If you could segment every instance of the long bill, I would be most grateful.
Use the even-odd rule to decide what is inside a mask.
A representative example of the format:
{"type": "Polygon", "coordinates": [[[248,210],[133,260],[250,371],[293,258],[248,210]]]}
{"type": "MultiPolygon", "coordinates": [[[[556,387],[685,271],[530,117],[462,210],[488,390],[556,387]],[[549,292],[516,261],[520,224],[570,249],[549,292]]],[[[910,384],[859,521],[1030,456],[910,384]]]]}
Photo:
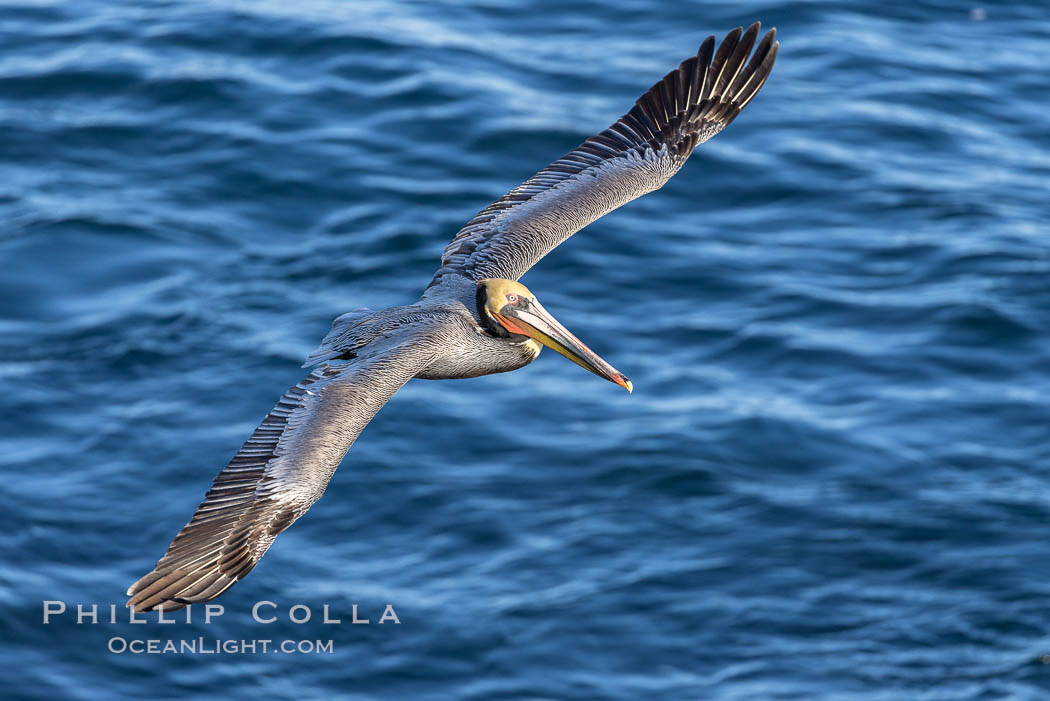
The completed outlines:
{"type": "Polygon", "coordinates": [[[627,378],[585,345],[555,319],[536,300],[523,300],[518,306],[506,305],[498,312],[492,313],[509,332],[526,335],[564,356],[585,369],[632,392],[633,384],[627,378]]]}

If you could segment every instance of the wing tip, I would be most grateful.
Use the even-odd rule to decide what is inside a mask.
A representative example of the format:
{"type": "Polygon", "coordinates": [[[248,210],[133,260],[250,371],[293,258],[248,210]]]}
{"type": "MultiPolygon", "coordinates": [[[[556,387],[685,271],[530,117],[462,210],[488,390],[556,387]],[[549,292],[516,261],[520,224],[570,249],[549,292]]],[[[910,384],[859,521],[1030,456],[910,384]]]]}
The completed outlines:
{"type": "Polygon", "coordinates": [[[776,41],[776,27],[770,28],[755,46],[762,24],[758,20],[747,27],[737,27],[729,31],[716,48],[714,34],[704,38],[695,56],[685,60],[637,100],[634,107],[618,123],[629,127],[641,137],[637,145],[655,147],[672,146],[679,150],[679,160],[683,161],[695,146],[709,138],[729,124],[755,95],[771,73],[779,45],[776,41]],[[678,107],[673,113],[664,107],[672,103],[678,107]]]}
{"type": "Polygon", "coordinates": [[[237,576],[227,575],[213,567],[191,572],[176,570],[165,572],[154,570],[127,588],[126,595],[131,598],[124,605],[137,614],[154,610],[165,611],[175,611],[195,603],[204,603],[219,596],[231,587],[253,568],[255,563],[251,563],[247,570],[237,576]]]}

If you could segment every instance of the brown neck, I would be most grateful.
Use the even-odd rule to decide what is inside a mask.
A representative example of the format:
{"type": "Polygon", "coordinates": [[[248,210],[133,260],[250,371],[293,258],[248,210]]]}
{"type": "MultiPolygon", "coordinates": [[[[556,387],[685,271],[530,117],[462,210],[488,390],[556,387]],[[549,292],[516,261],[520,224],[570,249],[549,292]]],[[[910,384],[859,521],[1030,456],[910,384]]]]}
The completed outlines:
{"type": "Polygon", "coordinates": [[[508,338],[512,335],[492,318],[488,312],[486,307],[488,299],[488,294],[484,285],[478,285],[476,293],[476,303],[478,316],[482,324],[485,328],[496,336],[502,338],[508,338]]]}

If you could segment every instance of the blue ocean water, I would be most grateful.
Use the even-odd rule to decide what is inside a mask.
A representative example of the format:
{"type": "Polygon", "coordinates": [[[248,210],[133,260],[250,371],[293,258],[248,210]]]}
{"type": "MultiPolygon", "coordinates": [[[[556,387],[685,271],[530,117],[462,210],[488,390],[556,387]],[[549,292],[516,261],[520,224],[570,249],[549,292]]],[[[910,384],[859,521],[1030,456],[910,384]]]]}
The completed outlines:
{"type": "Polygon", "coordinates": [[[1050,13],[1045,3],[874,2],[461,2],[118,2],[0,2],[0,379],[5,421],[0,437],[0,640],[3,698],[590,699],[1044,699],[1050,691],[1050,248],[1046,238],[1050,209],[1050,13]],[[410,382],[363,433],[320,502],[278,540],[253,573],[219,600],[226,612],[212,621],[129,623],[123,591],[158,559],[217,473],[284,390],[303,375],[299,365],[340,312],[412,302],[431,277],[445,243],[476,211],[613,120],[705,38],[757,19],[778,27],[782,48],[772,77],[754,102],[665,187],[596,223],[545,258],[523,280],[559,319],[635,382],[633,397],[549,352],[518,372],[459,382],[410,382]],[[113,640],[331,640],[330,652],[155,654],[112,650],[113,640]],[[99,605],[99,623],[76,622],[76,604],[99,605]],[[251,608],[271,600],[276,623],[254,622],[251,608]],[[65,602],[68,611],[42,623],[46,600],[65,602]],[[303,625],[288,618],[296,604],[313,613],[303,625]],[[378,621],[388,603],[401,623],[378,621]],[[322,623],[324,605],[343,625],[322,623]]]}

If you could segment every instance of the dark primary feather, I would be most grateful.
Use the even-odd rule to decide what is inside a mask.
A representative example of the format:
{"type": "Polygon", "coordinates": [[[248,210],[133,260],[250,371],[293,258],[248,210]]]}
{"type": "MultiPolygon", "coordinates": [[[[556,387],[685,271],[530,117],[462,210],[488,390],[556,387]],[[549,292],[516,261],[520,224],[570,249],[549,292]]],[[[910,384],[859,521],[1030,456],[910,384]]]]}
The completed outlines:
{"type": "Polygon", "coordinates": [[[744,32],[740,27],[729,33],[715,52],[713,35],[702,43],[697,55],[688,59],[645,93],[627,114],[487,207],[463,227],[443,253],[441,266],[430,285],[438,285],[448,276],[461,276],[474,280],[491,277],[517,279],[542,257],[575,232],[615,208],[664,184],[684,163],[695,147],[724,129],[754,97],[770,75],[778,51],[774,29],[767,32],[745,65],[761,26],[757,21],[744,32]]]}
{"type": "Polygon", "coordinates": [[[178,534],[153,570],[129,587],[127,605],[141,612],[156,608],[171,610],[217,597],[253,569],[278,534],[298,518],[321,496],[341,459],[373,416],[403,384],[428,364],[433,352],[417,335],[407,332],[396,346],[342,366],[321,365],[286,393],[215,480],[189,523],[178,534]]]}

